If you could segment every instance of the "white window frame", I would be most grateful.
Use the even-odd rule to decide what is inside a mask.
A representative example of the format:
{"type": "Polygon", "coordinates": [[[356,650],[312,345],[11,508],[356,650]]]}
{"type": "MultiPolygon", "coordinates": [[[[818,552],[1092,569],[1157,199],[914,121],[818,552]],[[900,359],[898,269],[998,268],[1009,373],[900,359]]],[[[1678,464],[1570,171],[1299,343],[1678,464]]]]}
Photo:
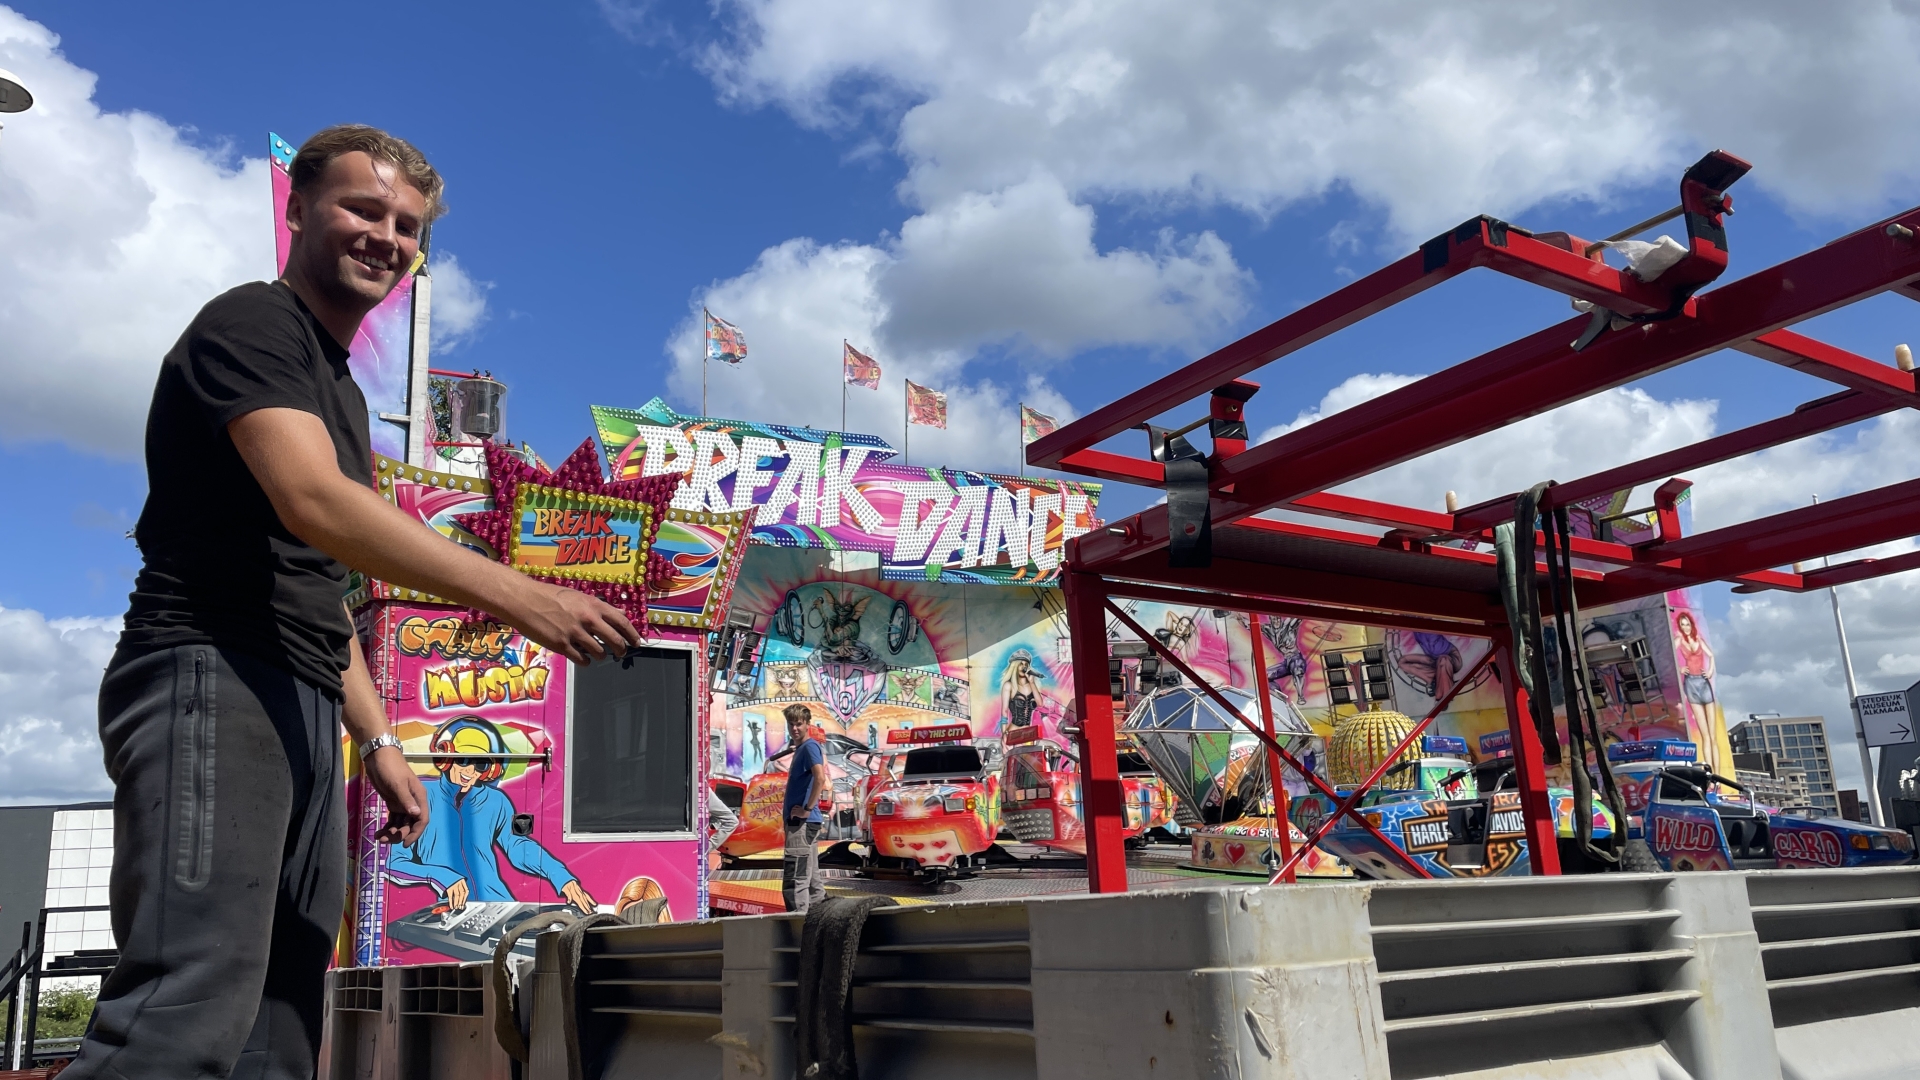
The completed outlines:
{"type": "MultiPolygon", "coordinates": [[[[575,665],[570,665],[566,704],[565,729],[566,741],[563,774],[563,843],[607,843],[647,841],[692,840],[699,836],[693,825],[683,830],[632,832],[575,832],[572,820],[573,798],[573,755],[576,744],[574,719],[577,685],[573,679],[575,665]]],[[[690,725],[688,743],[689,804],[686,809],[689,820],[697,823],[697,800],[702,796],[699,757],[706,749],[699,735],[698,695],[702,692],[701,675],[702,646],[696,641],[648,640],[641,647],[679,650],[689,654],[688,711],[690,725]]]]}

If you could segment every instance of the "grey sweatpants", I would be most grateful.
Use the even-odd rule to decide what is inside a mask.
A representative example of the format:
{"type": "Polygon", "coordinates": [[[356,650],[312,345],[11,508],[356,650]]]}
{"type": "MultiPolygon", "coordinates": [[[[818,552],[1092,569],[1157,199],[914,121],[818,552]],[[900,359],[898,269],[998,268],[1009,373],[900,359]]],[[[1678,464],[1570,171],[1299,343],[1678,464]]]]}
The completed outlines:
{"type": "Polygon", "coordinates": [[[89,1031],[67,1078],[312,1078],[319,1046],[324,978],[345,903],[346,845],[338,704],[313,686],[264,662],[212,646],[184,646],[141,655],[116,654],[101,685],[100,730],[109,775],[115,783],[115,848],[110,890],[111,918],[121,960],[104,982],[89,1031]]]}
{"type": "Polygon", "coordinates": [[[787,822],[784,827],[784,838],[782,868],[782,895],[788,912],[804,913],[811,904],[819,902],[825,898],[825,882],[818,863],[817,841],[825,826],[819,822],[806,822],[798,824],[787,822]]]}

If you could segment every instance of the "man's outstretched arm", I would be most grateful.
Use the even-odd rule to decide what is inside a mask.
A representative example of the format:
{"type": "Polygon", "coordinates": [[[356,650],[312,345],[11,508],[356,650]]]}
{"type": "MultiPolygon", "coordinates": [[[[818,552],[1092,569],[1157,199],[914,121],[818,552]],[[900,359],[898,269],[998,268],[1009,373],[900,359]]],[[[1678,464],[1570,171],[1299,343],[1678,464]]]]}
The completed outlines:
{"type": "Polygon", "coordinates": [[[302,540],[347,565],[379,579],[423,590],[499,615],[531,639],[579,663],[620,654],[640,641],[640,634],[617,609],[582,593],[538,582],[452,542],[392,506],[366,486],[340,473],[332,440],[323,422],[312,413],[290,408],[265,408],[246,414],[227,425],[231,439],[286,527],[302,540]]]}

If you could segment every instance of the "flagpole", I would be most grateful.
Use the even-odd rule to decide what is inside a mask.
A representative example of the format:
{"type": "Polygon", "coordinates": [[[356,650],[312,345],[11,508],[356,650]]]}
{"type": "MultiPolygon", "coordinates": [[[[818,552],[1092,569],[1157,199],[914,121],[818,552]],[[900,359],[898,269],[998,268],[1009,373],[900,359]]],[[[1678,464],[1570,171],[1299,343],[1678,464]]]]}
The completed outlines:
{"type": "Polygon", "coordinates": [[[840,429],[843,433],[847,430],[847,402],[846,351],[848,344],[847,340],[843,338],[842,375],[842,421],[840,429]]]}
{"type": "Polygon", "coordinates": [[[711,317],[710,312],[703,308],[703,337],[702,346],[703,354],[701,414],[704,418],[707,414],[708,374],[708,367],[711,356],[711,317]]]}
{"type": "Polygon", "coordinates": [[[907,386],[907,380],[903,378],[903,462],[910,466],[910,393],[907,386]]]}
{"type": "Polygon", "coordinates": [[[1017,475],[1024,479],[1024,402],[1020,402],[1016,420],[1016,455],[1017,475]]]}

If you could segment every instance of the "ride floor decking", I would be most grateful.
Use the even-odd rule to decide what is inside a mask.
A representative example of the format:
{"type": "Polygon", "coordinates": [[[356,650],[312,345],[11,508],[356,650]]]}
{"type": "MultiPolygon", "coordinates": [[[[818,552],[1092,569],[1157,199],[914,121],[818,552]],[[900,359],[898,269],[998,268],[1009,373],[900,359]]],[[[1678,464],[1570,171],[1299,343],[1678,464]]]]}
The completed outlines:
{"type": "MultiPolygon", "coordinates": [[[[1002,848],[1017,862],[982,869],[969,876],[932,882],[901,877],[867,876],[856,870],[836,867],[824,869],[828,895],[854,896],[879,895],[892,897],[904,905],[959,900],[989,900],[1083,892],[1088,888],[1083,860],[1026,845],[1002,843],[1002,848]]],[[[764,914],[785,911],[780,894],[780,872],[777,860],[744,860],[742,865],[712,873],[709,885],[710,906],[718,912],[737,914],[764,914]]],[[[1185,865],[1190,856],[1187,847],[1166,845],[1127,852],[1129,889],[1139,890],[1200,880],[1243,882],[1250,879],[1242,875],[1199,870],[1185,865]]]]}

